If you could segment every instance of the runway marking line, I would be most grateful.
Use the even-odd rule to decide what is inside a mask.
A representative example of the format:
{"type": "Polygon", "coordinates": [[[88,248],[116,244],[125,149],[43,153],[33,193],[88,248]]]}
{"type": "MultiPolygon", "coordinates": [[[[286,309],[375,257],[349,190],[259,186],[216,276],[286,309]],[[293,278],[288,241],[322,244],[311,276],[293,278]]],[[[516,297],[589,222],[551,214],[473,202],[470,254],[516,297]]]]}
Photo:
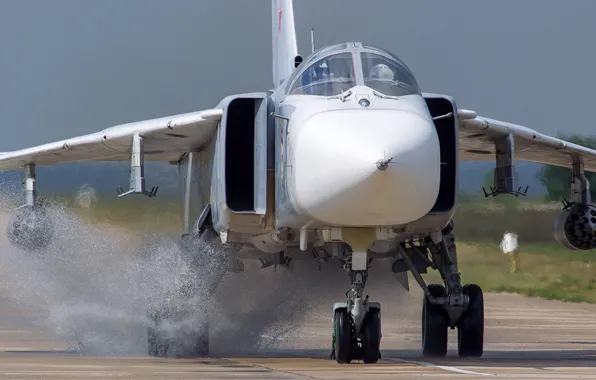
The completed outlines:
{"type": "Polygon", "coordinates": [[[472,371],[450,366],[446,366],[435,364],[428,362],[423,362],[398,358],[383,358],[390,361],[397,362],[407,363],[420,365],[425,367],[441,369],[447,371],[465,374],[481,376],[496,376],[496,374],[492,374],[472,371]]]}

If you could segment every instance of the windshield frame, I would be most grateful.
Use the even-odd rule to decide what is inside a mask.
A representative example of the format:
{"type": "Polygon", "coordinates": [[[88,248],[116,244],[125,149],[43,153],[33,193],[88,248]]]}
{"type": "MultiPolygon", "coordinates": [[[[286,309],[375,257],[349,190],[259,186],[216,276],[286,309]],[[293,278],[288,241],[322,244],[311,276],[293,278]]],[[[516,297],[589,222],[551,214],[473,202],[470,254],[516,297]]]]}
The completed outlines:
{"type": "MultiPolygon", "coordinates": [[[[283,87],[283,91],[286,96],[290,95],[296,81],[300,79],[304,72],[312,67],[312,65],[324,58],[343,53],[352,53],[352,58],[355,65],[355,61],[353,44],[348,42],[349,43],[341,43],[320,48],[309,56],[296,68],[283,87]]],[[[354,67],[356,82],[358,83],[358,71],[356,67],[354,67]]]]}
{"type": "Polygon", "coordinates": [[[365,48],[358,51],[358,58],[361,66],[362,84],[384,95],[392,97],[397,97],[411,95],[421,95],[421,90],[413,73],[400,59],[392,55],[376,49],[365,48]],[[365,74],[365,67],[369,70],[373,67],[367,67],[369,58],[374,60],[375,56],[386,62],[381,62],[389,65],[396,69],[393,74],[398,76],[390,80],[371,80],[369,75],[365,74]],[[389,84],[396,89],[389,91],[384,91],[379,88],[374,86],[371,82],[378,82],[379,85],[385,84],[389,84]]]}
{"type": "MultiPolygon", "coordinates": [[[[323,97],[327,98],[337,96],[337,94],[333,95],[319,95],[299,93],[291,93],[297,88],[304,88],[308,86],[315,86],[315,81],[304,86],[295,87],[307,70],[312,70],[314,65],[323,60],[337,55],[350,54],[352,59],[352,66],[354,81],[350,82],[350,86],[345,88],[344,92],[355,86],[366,86],[365,79],[363,56],[368,55],[376,55],[383,59],[391,62],[393,66],[397,66],[411,83],[396,81],[396,86],[403,85],[408,85],[408,90],[404,89],[404,93],[398,96],[402,96],[413,94],[421,95],[421,90],[413,73],[410,69],[400,58],[389,52],[376,46],[368,44],[364,45],[360,43],[344,43],[335,45],[324,47],[314,53],[300,64],[289,78],[283,91],[286,96],[298,95],[323,97]]],[[[372,87],[368,86],[375,91],[384,95],[391,97],[396,97],[391,93],[386,93],[372,87]]],[[[332,84],[332,81],[325,81],[324,83],[332,84]]]]}
{"type": "Polygon", "coordinates": [[[319,58],[303,68],[289,87],[288,95],[300,95],[321,96],[326,97],[337,96],[352,88],[358,84],[358,69],[356,63],[357,57],[353,51],[337,51],[319,58]],[[336,72],[337,68],[341,71],[348,70],[345,74],[335,78],[331,77],[324,77],[315,81],[312,76],[324,75],[325,68],[321,69],[324,64],[331,73],[336,72]],[[308,90],[314,90],[314,93],[308,93],[308,90]],[[310,76],[310,78],[305,78],[305,76],[310,76]]]}

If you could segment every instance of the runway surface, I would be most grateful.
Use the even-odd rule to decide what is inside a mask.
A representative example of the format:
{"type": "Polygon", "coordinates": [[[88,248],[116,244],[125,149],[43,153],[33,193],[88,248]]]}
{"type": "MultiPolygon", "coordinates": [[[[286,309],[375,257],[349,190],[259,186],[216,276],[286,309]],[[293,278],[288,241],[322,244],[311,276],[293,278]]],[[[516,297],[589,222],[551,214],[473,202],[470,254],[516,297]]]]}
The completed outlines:
{"type": "MultiPolygon", "coordinates": [[[[450,348],[447,357],[440,360],[428,360],[420,356],[420,333],[421,291],[415,283],[407,293],[389,271],[390,262],[374,262],[366,289],[371,299],[382,303],[382,360],[374,365],[357,364],[341,365],[330,359],[332,303],[343,299],[350,282],[337,263],[324,265],[321,271],[309,258],[305,261],[295,260],[291,270],[269,268],[261,271],[256,263],[248,264],[244,273],[228,275],[217,291],[211,333],[212,357],[198,360],[147,358],[146,353],[146,336],[143,304],[158,286],[173,279],[171,269],[159,257],[149,264],[133,259],[130,250],[138,241],[103,230],[89,229],[64,217],[65,222],[57,227],[58,241],[42,256],[25,256],[0,237],[0,379],[360,379],[429,378],[596,379],[596,305],[576,304],[525,298],[517,295],[485,294],[485,355],[482,359],[460,360],[456,353],[456,331],[450,331],[450,348]],[[82,347],[73,342],[76,336],[84,343],[82,347]]],[[[160,251],[162,258],[172,257],[173,253],[167,244],[155,244],[151,250],[160,251]]]]}
{"type": "Polygon", "coordinates": [[[278,348],[272,347],[241,355],[203,359],[109,358],[86,357],[68,347],[64,340],[36,328],[35,319],[40,317],[39,311],[14,304],[5,298],[0,301],[0,379],[99,379],[116,378],[139,379],[347,379],[365,378],[370,379],[409,378],[512,378],[516,379],[531,378],[551,379],[596,378],[596,307],[524,298],[516,295],[486,294],[486,354],[481,360],[461,360],[457,358],[454,344],[456,335],[450,332],[450,350],[447,358],[440,360],[427,360],[419,356],[419,330],[416,318],[419,307],[400,315],[383,314],[382,360],[376,365],[353,364],[339,365],[329,359],[330,327],[329,315],[314,319],[305,329],[307,333],[300,337],[262,337],[278,342],[278,348]]]}

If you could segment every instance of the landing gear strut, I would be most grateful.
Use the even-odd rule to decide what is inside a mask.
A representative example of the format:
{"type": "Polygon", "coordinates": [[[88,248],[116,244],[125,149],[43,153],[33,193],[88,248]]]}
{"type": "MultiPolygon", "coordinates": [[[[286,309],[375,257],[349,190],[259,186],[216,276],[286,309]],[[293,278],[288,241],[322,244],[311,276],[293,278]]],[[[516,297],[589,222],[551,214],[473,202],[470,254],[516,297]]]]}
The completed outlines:
{"type": "Polygon", "coordinates": [[[194,313],[187,313],[179,308],[167,306],[152,310],[148,314],[149,323],[147,329],[148,355],[156,357],[170,357],[183,358],[204,357],[209,355],[209,323],[208,316],[204,315],[200,318],[194,313]],[[184,326],[185,322],[191,322],[186,326],[184,326]]]}
{"type": "Polygon", "coordinates": [[[381,323],[380,304],[376,302],[371,302],[368,295],[363,296],[367,278],[370,261],[367,257],[367,251],[356,251],[348,254],[344,264],[344,269],[349,273],[351,280],[351,286],[346,295],[348,301],[334,304],[333,311],[333,334],[331,358],[335,358],[338,363],[343,364],[349,363],[353,360],[361,360],[365,363],[376,363],[380,357],[381,323]]]}
{"type": "Polygon", "coordinates": [[[148,356],[167,357],[205,357],[209,355],[209,314],[211,297],[225,274],[230,269],[231,261],[226,256],[226,251],[222,247],[217,233],[210,228],[206,228],[197,235],[182,239],[180,252],[181,266],[188,268],[187,279],[183,279],[181,287],[176,287],[173,294],[166,297],[167,301],[149,310],[147,314],[149,322],[147,327],[148,337],[148,356]],[[198,298],[201,304],[191,301],[198,298]]]}
{"type": "Polygon", "coordinates": [[[457,253],[451,223],[443,232],[443,236],[439,243],[435,243],[430,239],[424,240],[423,245],[406,247],[402,245],[398,246],[404,262],[425,293],[423,298],[421,336],[423,355],[429,357],[443,357],[447,354],[448,328],[458,329],[458,356],[463,357],[480,357],[483,353],[484,327],[484,310],[483,293],[479,285],[471,284],[462,286],[460,274],[457,269],[457,253]],[[434,284],[426,285],[412,259],[417,255],[421,255],[428,263],[431,268],[439,270],[444,284],[434,284]],[[427,248],[430,253],[430,260],[428,257],[427,248]]]}
{"type": "Polygon", "coordinates": [[[54,224],[47,210],[47,204],[40,199],[37,194],[36,169],[34,164],[27,164],[24,168],[25,202],[22,206],[18,207],[11,216],[8,222],[6,231],[8,239],[13,245],[26,252],[42,252],[52,242],[54,235],[54,224]]]}

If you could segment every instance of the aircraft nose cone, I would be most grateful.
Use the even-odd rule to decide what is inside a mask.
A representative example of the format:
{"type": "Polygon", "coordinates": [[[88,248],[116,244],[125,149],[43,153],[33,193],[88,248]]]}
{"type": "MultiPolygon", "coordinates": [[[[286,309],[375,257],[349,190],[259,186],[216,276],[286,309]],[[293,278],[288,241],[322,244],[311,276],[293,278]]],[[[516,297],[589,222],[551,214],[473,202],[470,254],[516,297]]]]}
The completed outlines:
{"type": "Polygon", "coordinates": [[[289,158],[291,162],[288,168],[290,192],[290,197],[295,208],[324,223],[337,225],[364,226],[394,225],[407,223],[417,219],[429,212],[437,198],[440,184],[440,152],[438,138],[432,120],[408,111],[384,110],[341,110],[322,112],[311,117],[296,127],[289,139],[289,158]]]}

